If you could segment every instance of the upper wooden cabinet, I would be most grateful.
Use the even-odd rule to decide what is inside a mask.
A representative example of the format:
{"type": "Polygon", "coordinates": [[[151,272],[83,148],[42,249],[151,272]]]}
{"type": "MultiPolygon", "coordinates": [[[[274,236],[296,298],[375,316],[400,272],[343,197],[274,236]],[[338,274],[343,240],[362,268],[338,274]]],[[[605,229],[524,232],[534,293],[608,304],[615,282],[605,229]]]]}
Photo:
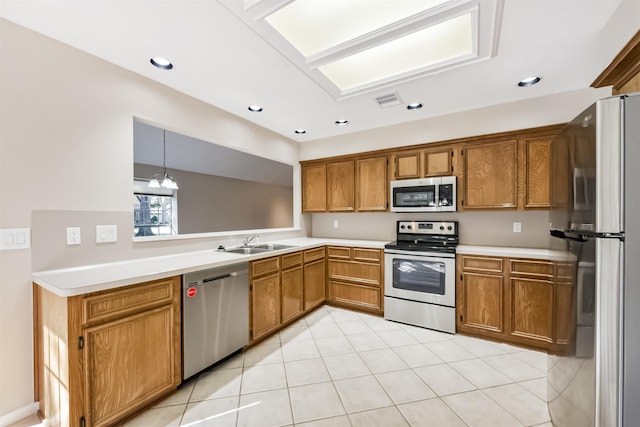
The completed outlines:
{"type": "Polygon", "coordinates": [[[327,210],[330,212],[347,212],[355,210],[355,167],[353,159],[348,161],[332,162],[327,164],[327,210]]]}
{"type": "Polygon", "coordinates": [[[388,165],[387,156],[356,160],[356,211],[386,211],[388,206],[388,186],[387,173],[388,165]]]}
{"type": "Polygon", "coordinates": [[[438,148],[392,153],[393,175],[393,179],[406,179],[430,177],[441,176],[448,176],[453,174],[452,160],[453,152],[452,146],[439,146],[438,148]]]}
{"type": "Polygon", "coordinates": [[[302,196],[303,212],[325,212],[327,208],[327,168],[325,163],[319,164],[304,164],[301,169],[302,179],[302,196]]]}
{"type": "Polygon", "coordinates": [[[550,150],[552,138],[561,130],[562,124],[538,128],[479,136],[340,157],[302,162],[302,186],[303,212],[349,212],[388,211],[389,184],[390,180],[424,178],[442,176],[455,176],[457,180],[457,210],[511,210],[550,209],[550,150]]]}
{"type": "Polygon", "coordinates": [[[412,151],[408,152],[393,153],[392,160],[394,168],[393,179],[403,179],[420,178],[422,171],[421,165],[422,163],[422,151],[412,151]]]}
{"type": "Polygon", "coordinates": [[[522,169],[524,170],[524,177],[522,197],[522,202],[524,209],[549,209],[550,203],[550,152],[552,137],[528,139],[523,141],[523,156],[521,156],[522,169]]]}
{"type": "Polygon", "coordinates": [[[517,209],[517,161],[518,147],[517,140],[508,140],[492,143],[466,146],[464,150],[464,182],[463,205],[465,210],[478,209],[517,209]]]}
{"type": "Polygon", "coordinates": [[[374,157],[358,158],[320,163],[302,164],[302,184],[303,212],[343,212],[366,211],[386,211],[388,203],[388,181],[387,174],[388,166],[387,155],[374,157]]]}
{"type": "Polygon", "coordinates": [[[452,159],[453,155],[453,151],[452,147],[444,147],[439,149],[425,150],[424,157],[424,177],[441,176],[453,175],[452,159]]]}
{"type": "Polygon", "coordinates": [[[612,93],[615,95],[632,93],[640,91],[640,29],[621,50],[608,66],[596,79],[590,86],[597,87],[613,86],[612,93]]]}

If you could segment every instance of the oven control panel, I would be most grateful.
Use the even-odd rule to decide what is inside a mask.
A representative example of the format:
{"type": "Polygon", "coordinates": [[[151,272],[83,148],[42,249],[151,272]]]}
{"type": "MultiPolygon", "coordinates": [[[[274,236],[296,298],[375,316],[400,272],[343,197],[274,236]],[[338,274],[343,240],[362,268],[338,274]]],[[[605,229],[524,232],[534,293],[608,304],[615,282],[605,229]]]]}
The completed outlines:
{"type": "Polygon", "coordinates": [[[397,221],[397,234],[416,234],[439,235],[447,235],[458,236],[458,225],[457,221],[397,221]]]}

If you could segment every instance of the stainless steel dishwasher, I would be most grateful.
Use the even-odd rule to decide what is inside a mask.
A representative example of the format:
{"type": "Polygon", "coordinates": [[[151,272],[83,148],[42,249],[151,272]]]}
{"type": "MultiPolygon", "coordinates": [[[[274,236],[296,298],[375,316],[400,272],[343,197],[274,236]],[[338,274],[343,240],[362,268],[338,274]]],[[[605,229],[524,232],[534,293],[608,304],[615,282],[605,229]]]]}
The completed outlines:
{"type": "Polygon", "coordinates": [[[247,345],[249,336],[249,297],[248,262],[190,273],[183,275],[182,292],[182,338],[183,360],[183,380],[190,377],[247,345]]]}

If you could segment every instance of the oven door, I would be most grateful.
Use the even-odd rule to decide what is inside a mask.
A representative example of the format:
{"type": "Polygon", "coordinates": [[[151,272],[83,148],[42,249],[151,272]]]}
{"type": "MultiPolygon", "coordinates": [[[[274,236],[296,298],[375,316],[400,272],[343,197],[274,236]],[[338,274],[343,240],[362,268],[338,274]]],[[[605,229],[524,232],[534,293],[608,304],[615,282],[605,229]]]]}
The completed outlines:
{"type": "Polygon", "coordinates": [[[414,252],[389,250],[385,252],[385,296],[455,307],[455,254],[426,254],[419,252],[414,252]]]}

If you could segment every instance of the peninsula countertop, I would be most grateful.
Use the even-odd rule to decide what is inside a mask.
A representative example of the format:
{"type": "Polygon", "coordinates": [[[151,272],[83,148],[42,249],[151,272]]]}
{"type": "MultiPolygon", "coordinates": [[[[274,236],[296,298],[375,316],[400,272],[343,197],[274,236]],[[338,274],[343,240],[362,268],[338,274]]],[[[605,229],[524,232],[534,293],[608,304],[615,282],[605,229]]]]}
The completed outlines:
{"type": "Polygon", "coordinates": [[[249,255],[237,254],[215,249],[128,260],[99,264],[36,272],[32,272],[32,281],[38,285],[59,296],[66,297],[75,296],[110,289],[187,273],[202,270],[254,260],[327,245],[364,247],[369,248],[383,249],[387,241],[320,238],[299,238],[278,241],[273,243],[290,245],[293,247],[249,255]]]}

